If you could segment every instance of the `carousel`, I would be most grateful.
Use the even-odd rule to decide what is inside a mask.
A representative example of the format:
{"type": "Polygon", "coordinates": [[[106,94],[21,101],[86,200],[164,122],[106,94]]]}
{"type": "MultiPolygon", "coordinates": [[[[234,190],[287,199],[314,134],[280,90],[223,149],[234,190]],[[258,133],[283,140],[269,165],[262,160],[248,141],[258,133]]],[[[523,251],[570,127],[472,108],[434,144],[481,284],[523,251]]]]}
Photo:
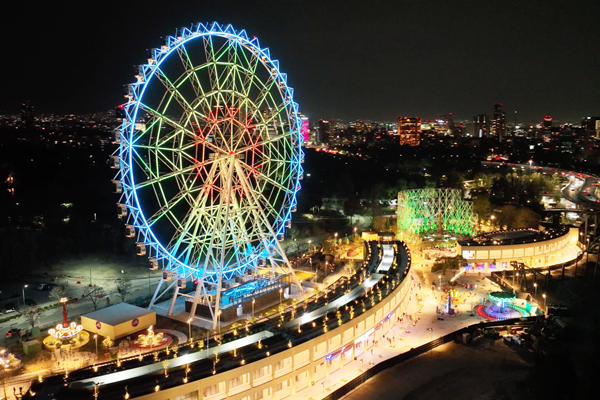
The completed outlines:
{"type": "Polygon", "coordinates": [[[48,330],[49,336],[44,339],[43,342],[44,347],[48,350],[55,350],[65,347],[73,349],[81,347],[90,341],[88,332],[83,331],[83,326],[74,322],[68,322],[67,310],[66,306],[68,299],[64,297],[60,299],[63,310],[63,323],[59,323],[55,327],[48,330]]]}
{"type": "Polygon", "coordinates": [[[493,292],[489,294],[489,300],[484,304],[476,305],[476,310],[477,314],[484,318],[494,321],[525,317],[530,315],[528,311],[523,308],[513,304],[516,298],[516,295],[506,292],[493,292]]]}

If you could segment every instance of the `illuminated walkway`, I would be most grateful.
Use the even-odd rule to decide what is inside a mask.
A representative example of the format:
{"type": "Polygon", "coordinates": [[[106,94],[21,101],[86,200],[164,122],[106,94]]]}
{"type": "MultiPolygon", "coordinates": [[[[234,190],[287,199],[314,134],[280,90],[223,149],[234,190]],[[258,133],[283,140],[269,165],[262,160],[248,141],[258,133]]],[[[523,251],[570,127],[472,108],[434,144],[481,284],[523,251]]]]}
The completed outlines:
{"type": "MultiPolygon", "coordinates": [[[[437,320],[436,307],[440,302],[435,297],[440,295],[437,290],[433,293],[425,280],[421,269],[413,265],[414,287],[409,295],[413,297],[406,314],[418,316],[419,320],[414,327],[406,317],[403,322],[396,322],[394,326],[386,336],[388,338],[394,338],[390,344],[385,338],[381,340],[372,348],[373,352],[368,351],[359,357],[328,376],[301,390],[289,399],[316,400],[322,399],[338,388],[360,375],[364,371],[379,363],[424,344],[434,339],[478,322],[486,320],[476,315],[471,317],[469,312],[470,304],[458,306],[460,314],[455,317],[445,316],[443,321],[437,320]],[[415,301],[416,296],[423,300],[415,301]],[[417,289],[420,282],[422,289],[417,289]]],[[[476,298],[485,298],[489,292],[499,290],[492,283],[483,281],[485,288],[480,288],[474,291],[476,298]]]]}
{"type": "MultiPolygon", "coordinates": [[[[242,338],[199,352],[188,354],[169,360],[169,368],[178,367],[208,358],[211,354],[229,352],[242,347],[268,338],[275,335],[267,330],[262,332],[242,338]]],[[[71,383],[72,387],[86,387],[101,386],[116,383],[138,377],[162,371],[164,367],[160,361],[152,364],[104,375],[81,380],[71,383]]]]}

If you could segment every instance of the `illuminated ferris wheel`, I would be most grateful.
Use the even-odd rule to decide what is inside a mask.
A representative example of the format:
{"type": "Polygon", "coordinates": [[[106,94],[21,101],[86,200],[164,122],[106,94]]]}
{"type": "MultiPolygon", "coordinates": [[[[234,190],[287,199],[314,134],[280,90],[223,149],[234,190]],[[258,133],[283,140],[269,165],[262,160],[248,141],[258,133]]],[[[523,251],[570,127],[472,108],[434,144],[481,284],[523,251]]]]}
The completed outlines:
{"type": "Polygon", "coordinates": [[[268,49],[259,47],[258,39],[248,37],[245,31],[235,31],[232,27],[211,23],[181,29],[162,46],[153,50],[148,63],[140,66],[135,82],[129,86],[123,124],[119,133],[120,147],[112,162],[120,169],[115,184],[116,191],[122,193],[120,212],[127,221],[127,236],[137,237],[138,255],[149,255],[152,269],[162,268],[165,272],[150,305],[175,284],[175,292],[190,279],[199,280],[196,299],[217,292],[212,311],[215,325],[221,290],[251,269],[267,267],[280,274],[290,274],[297,283],[280,243],[296,206],[296,196],[302,177],[301,125],[297,105],[293,100],[293,89],[288,87],[286,74],[280,72],[278,60],[272,60],[268,49]],[[174,276],[173,282],[162,288],[174,276]]]}

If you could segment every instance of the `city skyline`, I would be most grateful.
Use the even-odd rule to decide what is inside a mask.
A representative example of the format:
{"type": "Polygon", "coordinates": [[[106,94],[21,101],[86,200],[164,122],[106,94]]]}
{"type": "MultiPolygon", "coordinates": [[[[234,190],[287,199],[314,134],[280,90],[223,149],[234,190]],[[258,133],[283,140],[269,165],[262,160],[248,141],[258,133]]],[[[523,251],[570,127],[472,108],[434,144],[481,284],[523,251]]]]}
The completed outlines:
{"type": "Polygon", "coordinates": [[[584,116],[598,114],[600,78],[594,72],[599,58],[591,50],[600,45],[600,35],[593,25],[600,10],[589,0],[566,5],[562,2],[545,1],[543,7],[511,1],[494,4],[483,10],[480,3],[468,1],[450,4],[429,1],[414,4],[385,1],[367,5],[357,2],[345,2],[343,8],[336,2],[289,4],[266,2],[255,4],[232,1],[227,8],[220,2],[209,1],[196,4],[176,2],[167,8],[161,2],[151,1],[142,6],[108,4],[91,12],[69,5],[43,5],[29,10],[26,21],[15,18],[8,25],[9,31],[18,32],[24,44],[13,49],[13,59],[20,61],[8,65],[9,75],[15,78],[7,82],[0,106],[2,111],[15,111],[21,101],[31,100],[39,113],[79,114],[108,109],[122,101],[123,86],[133,81],[134,65],[145,63],[147,56],[141,49],[159,47],[164,37],[175,34],[173,26],[188,26],[197,21],[214,21],[239,27],[262,39],[261,45],[271,48],[289,75],[303,114],[314,120],[321,118],[335,119],[392,120],[398,115],[414,115],[425,119],[452,112],[458,121],[480,114],[491,115],[493,103],[504,103],[508,123],[514,123],[514,111],[518,111],[517,121],[530,122],[541,121],[544,115],[553,115],[555,120],[577,122],[584,116]]]}

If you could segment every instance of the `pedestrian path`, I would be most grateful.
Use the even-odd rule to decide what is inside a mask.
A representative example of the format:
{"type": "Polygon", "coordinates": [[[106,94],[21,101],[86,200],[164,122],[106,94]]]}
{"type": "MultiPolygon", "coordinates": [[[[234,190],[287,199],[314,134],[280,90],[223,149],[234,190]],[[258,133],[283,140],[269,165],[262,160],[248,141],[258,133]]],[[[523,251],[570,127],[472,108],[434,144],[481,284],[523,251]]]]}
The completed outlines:
{"type": "MultiPolygon", "coordinates": [[[[323,398],[375,365],[452,332],[483,320],[478,315],[471,316],[469,304],[458,305],[459,315],[450,317],[445,314],[440,321],[435,309],[442,305],[442,292],[436,289],[431,290],[432,277],[416,264],[411,272],[412,280],[412,287],[409,295],[411,300],[406,312],[407,318],[395,322],[393,328],[385,335],[383,339],[375,343],[371,349],[323,379],[299,391],[294,395],[294,399],[318,400],[323,398]]],[[[497,290],[489,281],[477,286],[477,290],[472,291],[475,298],[483,298],[491,291],[497,290]]]]}

